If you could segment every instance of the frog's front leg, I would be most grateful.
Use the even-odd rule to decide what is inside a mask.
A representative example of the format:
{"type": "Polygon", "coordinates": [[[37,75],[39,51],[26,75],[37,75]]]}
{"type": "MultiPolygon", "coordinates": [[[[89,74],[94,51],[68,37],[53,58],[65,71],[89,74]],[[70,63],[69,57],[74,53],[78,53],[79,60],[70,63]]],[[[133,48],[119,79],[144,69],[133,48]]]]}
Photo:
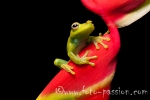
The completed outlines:
{"type": "MultiPolygon", "coordinates": [[[[99,32],[99,36],[89,36],[89,38],[88,42],[93,42],[97,50],[98,49],[99,49],[98,43],[101,44],[106,50],[108,47],[109,46],[105,44],[104,45],[103,40],[108,41],[110,41],[110,38],[106,37],[103,37],[101,32],[100,34],[99,32]]],[[[108,34],[110,32],[108,31],[104,34],[108,34]]]]}
{"type": "Polygon", "coordinates": [[[72,71],[73,67],[68,65],[68,61],[62,59],[56,58],[54,61],[54,65],[62,69],[63,69],[68,72],[74,75],[75,73],[76,72],[72,71]]]}
{"type": "Polygon", "coordinates": [[[98,56],[89,56],[91,57],[88,56],[89,52],[90,51],[86,51],[84,55],[81,57],[77,54],[72,53],[74,52],[69,52],[68,55],[73,62],[79,65],[86,64],[88,64],[92,66],[96,66],[95,65],[94,63],[89,61],[89,60],[94,59],[98,58],[96,57],[98,56]]]}

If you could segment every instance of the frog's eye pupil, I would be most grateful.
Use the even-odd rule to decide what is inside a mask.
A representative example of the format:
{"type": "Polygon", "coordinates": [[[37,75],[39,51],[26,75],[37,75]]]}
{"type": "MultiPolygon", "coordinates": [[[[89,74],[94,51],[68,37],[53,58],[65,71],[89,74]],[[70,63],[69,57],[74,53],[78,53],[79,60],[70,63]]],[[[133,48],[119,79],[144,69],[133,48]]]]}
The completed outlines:
{"type": "Polygon", "coordinates": [[[80,24],[76,22],[72,24],[71,29],[76,30],[74,29],[78,29],[79,25],[80,24]]]}
{"type": "Polygon", "coordinates": [[[77,24],[73,24],[73,27],[77,27],[78,25],[77,24]]]}

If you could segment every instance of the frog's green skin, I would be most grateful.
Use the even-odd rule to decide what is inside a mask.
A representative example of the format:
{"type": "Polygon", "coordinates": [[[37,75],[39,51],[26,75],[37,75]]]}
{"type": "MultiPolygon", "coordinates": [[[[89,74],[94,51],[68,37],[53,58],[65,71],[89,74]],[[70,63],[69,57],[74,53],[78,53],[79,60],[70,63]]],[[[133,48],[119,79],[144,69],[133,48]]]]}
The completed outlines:
{"type": "MultiPolygon", "coordinates": [[[[95,45],[97,50],[98,49],[99,49],[98,43],[99,43],[104,46],[103,47],[107,49],[109,47],[103,43],[102,40],[110,41],[109,40],[111,39],[103,37],[102,37],[100,33],[100,36],[95,37],[93,36],[89,36],[93,31],[95,27],[94,26],[92,23],[93,22],[89,20],[85,23],[83,23],[81,24],[77,22],[73,23],[71,26],[70,36],[69,36],[67,44],[67,52],[70,59],[71,60],[75,63],[79,65],[84,64],[91,64],[89,65],[94,66],[94,63],[93,63],[88,60],[92,59],[96,59],[98,57],[96,56],[87,57],[87,56],[89,52],[87,50],[86,53],[81,57],[79,57],[78,53],[86,46],[87,42],[93,42],[95,45]]],[[[68,61],[62,59],[56,58],[54,62],[54,65],[60,68],[62,68],[68,72],[72,73],[70,74],[76,74],[74,73],[76,72],[72,71],[73,67],[68,65],[68,61]]]]}

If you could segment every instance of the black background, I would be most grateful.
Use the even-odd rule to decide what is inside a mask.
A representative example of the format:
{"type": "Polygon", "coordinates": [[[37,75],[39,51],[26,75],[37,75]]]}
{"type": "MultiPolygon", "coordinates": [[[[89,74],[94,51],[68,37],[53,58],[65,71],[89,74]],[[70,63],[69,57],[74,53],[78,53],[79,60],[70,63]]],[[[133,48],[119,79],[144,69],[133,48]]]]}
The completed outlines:
{"type": "MultiPolygon", "coordinates": [[[[95,31],[90,35],[96,35],[100,32],[104,33],[107,29],[106,25],[100,17],[86,9],[79,0],[72,0],[68,1],[60,0],[59,1],[35,2],[28,2],[22,3],[13,11],[12,16],[14,16],[13,22],[17,24],[14,29],[16,34],[13,34],[14,37],[13,42],[10,43],[10,49],[15,52],[11,52],[13,56],[11,56],[15,61],[12,63],[14,67],[12,69],[16,69],[18,73],[17,73],[16,77],[21,76],[15,87],[19,87],[22,91],[26,90],[27,91],[24,97],[35,100],[40,93],[45,87],[49,82],[60,70],[56,67],[53,64],[54,59],[58,57],[64,59],[69,60],[66,50],[66,43],[69,36],[70,28],[71,24],[76,21],[81,23],[88,20],[92,20],[95,26],[95,31]],[[14,59],[15,56],[18,59],[14,59]]],[[[120,50],[118,54],[118,62],[117,66],[116,73],[112,82],[112,89],[118,89],[119,86],[121,90],[131,90],[129,91],[138,90],[148,90],[150,85],[148,81],[149,79],[149,71],[148,69],[150,65],[149,60],[150,54],[149,43],[150,37],[149,39],[150,28],[149,24],[150,20],[150,12],[143,17],[141,19],[126,27],[119,29],[121,41],[121,46],[120,50]]],[[[128,96],[123,95],[119,96],[119,95],[110,96],[110,100],[120,99],[127,98],[125,99],[136,98],[142,98],[142,100],[145,100],[149,93],[145,95],[138,95],[134,96],[126,95],[128,96]]]]}

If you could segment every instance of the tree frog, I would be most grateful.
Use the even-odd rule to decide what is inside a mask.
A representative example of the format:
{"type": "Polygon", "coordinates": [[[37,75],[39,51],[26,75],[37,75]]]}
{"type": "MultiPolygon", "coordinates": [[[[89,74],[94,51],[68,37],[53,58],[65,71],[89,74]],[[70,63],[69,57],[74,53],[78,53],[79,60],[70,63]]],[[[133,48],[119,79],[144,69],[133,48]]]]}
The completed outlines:
{"type": "MultiPolygon", "coordinates": [[[[74,22],[71,26],[71,28],[70,35],[67,42],[67,52],[70,59],[71,60],[75,63],[79,65],[84,64],[88,64],[92,66],[96,65],[95,64],[89,61],[92,59],[96,59],[97,57],[96,55],[92,56],[89,57],[88,55],[89,51],[86,51],[84,55],[81,57],[79,57],[78,53],[85,47],[87,43],[93,42],[97,50],[98,49],[99,49],[98,43],[99,43],[106,49],[109,47],[103,43],[103,40],[110,41],[110,38],[105,37],[104,38],[100,32],[99,36],[89,36],[93,31],[95,29],[94,25],[91,20],[89,20],[84,23],[82,23],[74,22]]],[[[62,59],[56,58],[54,61],[54,65],[69,72],[74,75],[76,73],[72,70],[73,68],[73,67],[68,65],[68,61],[62,59]]],[[[107,33],[110,31],[105,32],[107,33]]]]}

